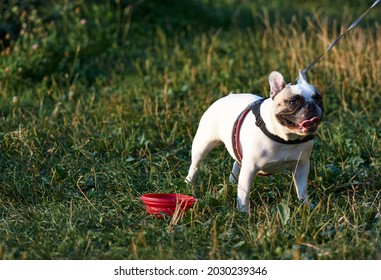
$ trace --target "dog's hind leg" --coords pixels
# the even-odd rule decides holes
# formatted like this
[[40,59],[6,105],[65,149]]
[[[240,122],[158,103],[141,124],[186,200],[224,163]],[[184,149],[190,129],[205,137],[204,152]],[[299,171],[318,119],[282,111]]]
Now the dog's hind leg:
[[215,139],[212,134],[208,134],[205,130],[199,127],[192,144],[192,148],[191,163],[188,174],[185,180],[188,183],[193,184],[195,183],[198,169],[200,163],[208,154],[220,141]]
[[233,167],[229,177],[229,182],[231,183],[238,182],[238,178],[240,170],[240,166],[238,162],[236,160],[233,165]]

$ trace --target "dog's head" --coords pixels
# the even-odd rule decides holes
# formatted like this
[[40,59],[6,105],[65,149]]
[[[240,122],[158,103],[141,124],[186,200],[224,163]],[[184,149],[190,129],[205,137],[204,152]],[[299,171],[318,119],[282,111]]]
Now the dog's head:
[[270,96],[273,100],[275,117],[277,121],[290,133],[291,133],[303,136],[315,134],[324,112],[322,98],[321,94],[311,85],[307,81],[306,77],[302,71],[299,72],[299,76],[298,83],[294,85],[288,84],[286,85],[282,75],[278,72],[274,71],[269,76],[270,89]]

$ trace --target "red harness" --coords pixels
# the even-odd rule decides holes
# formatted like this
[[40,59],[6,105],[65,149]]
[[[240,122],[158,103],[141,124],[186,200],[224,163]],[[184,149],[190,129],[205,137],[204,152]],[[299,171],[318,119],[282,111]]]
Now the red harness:
[[233,149],[236,159],[239,164],[241,164],[242,160],[242,152],[240,146],[240,132],[242,124],[247,115],[251,110],[248,106],[245,110],[243,110],[237,118],[233,126],[232,135],[232,143]]

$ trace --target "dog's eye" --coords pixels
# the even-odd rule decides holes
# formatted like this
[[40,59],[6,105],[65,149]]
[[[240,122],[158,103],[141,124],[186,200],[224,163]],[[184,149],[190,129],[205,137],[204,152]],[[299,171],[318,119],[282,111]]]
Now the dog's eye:
[[304,98],[302,96],[298,95],[295,95],[289,98],[284,100],[287,105],[291,108],[294,109],[298,106],[302,104],[304,102]]
[[288,102],[290,106],[294,107],[297,106],[298,103],[297,100],[289,100]]

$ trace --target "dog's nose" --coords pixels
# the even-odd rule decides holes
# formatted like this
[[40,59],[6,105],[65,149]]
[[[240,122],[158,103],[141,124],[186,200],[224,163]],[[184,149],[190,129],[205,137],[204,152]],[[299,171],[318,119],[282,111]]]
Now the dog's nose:
[[305,102],[306,103],[302,106],[306,109],[309,110],[311,110],[315,104],[312,102]]
[[310,119],[315,116],[321,118],[321,111],[318,105],[312,101],[308,101],[303,104],[301,109],[300,112],[300,116],[305,119]]
[[312,101],[309,101],[305,102],[302,106],[302,108],[308,112],[313,113],[313,114],[318,112],[319,110],[319,105]]

